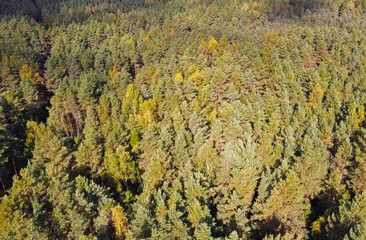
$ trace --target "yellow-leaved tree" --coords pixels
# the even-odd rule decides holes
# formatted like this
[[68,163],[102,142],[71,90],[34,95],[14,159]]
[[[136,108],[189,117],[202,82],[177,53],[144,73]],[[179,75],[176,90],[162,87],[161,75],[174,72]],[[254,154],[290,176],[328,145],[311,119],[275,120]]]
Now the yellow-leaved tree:
[[149,127],[147,126],[153,125],[156,121],[156,113],[157,105],[154,99],[150,99],[142,102],[139,107],[139,114],[136,115],[136,118],[142,128],[143,129],[145,130]]
[[117,70],[115,66],[112,70],[111,69],[109,73],[110,79],[114,79],[112,78],[117,74]]
[[175,81],[179,83],[184,83],[184,78],[182,74],[181,73],[177,73],[175,77]]
[[116,235],[117,239],[124,239],[125,236],[128,230],[128,219],[125,217],[124,210],[119,204],[111,209],[112,214],[112,218],[114,229],[115,227]]
[[324,95],[324,91],[322,87],[318,82],[314,87],[308,98],[309,106],[312,108],[318,107],[321,103],[323,99]]

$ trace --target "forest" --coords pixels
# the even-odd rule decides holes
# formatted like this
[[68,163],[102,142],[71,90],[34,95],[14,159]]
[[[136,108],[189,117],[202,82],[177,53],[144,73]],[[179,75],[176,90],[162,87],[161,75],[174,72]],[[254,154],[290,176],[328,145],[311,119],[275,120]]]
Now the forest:
[[0,239],[66,239],[89,240],[176,239],[219,240],[259,239],[272,240],[307,239],[360,240],[366,237],[366,0],[0,0]]

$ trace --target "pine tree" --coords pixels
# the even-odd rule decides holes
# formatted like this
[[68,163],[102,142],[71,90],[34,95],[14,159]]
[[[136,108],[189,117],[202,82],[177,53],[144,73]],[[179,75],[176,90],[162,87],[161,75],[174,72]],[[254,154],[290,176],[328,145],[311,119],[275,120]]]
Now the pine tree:
[[96,117],[96,113],[94,111],[92,107],[89,107],[87,113],[86,121],[85,126],[83,130],[83,139],[78,148],[78,150],[76,153],[76,158],[77,166],[80,170],[80,172],[89,173],[92,175],[93,179],[97,179],[101,174],[103,170],[102,166],[103,152],[103,140],[102,136],[100,132],[99,123]]
[[253,217],[254,220],[265,220],[262,225],[259,221],[257,226],[262,234],[268,231],[276,234],[284,232],[290,234],[291,237],[305,238],[307,236],[307,232],[305,228],[305,220],[306,214],[310,208],[309,202],[305,197],[306,194],[305,189],[297,175],[294,171],[290,170],[286,175],[286,178],[276,182],[270,195],[263,205],[257,207],[260,212]]
[[248,237],[250,229],[248,216],[259,180],[262,163],[257,151],[257,145],[253,143],[250,135],[244,135],[244,141],[240,139],[236,145],[228,143],[222,153],[222,158],[217,178],[218,190],[219,195],[216,200],[218,202],[217,209],[218,211],[217,216],[231,231],[236,230],[241,237]]
[[62,142],[54,136],[50,130],[46,129],[44,125],[40,125],[39,129],[37,130],[34,157],[27,167],[20,171],[21,178],[16,178],[13,187],[9,191],[9,195],[5,196],[0,205],[2,213],[1,227],[0,234],[5,238],[13,238],[17,239],[24,238],[78,238],[86,234],[103,238],[107,237],[110,230],[108,213],[115,202],[108,195],[106,190],[91,181],[79,176],[75,176],[71,169],[72,159],[70,152]]
[[328,170],[329,166],[329,159],[328,161],[329,154],[322,142],[317,136],[318,132],[317,128],[314,126],[310,126],[307,130],[303,138],[302,143],[300,147],[301,155],[295,159],[294,167],[294,171],[298,174],[300,180],[304,187],[307,196],[312,198],[318,194],[321,190],[322,181],[324,180]]
[[359,239],[357,238],[352,238],[356,236],[360,233],[361,227],[364,222],[366,211],[365,212],[366,206],[365,194],[363,194],[358,196],[351,201],[340,205],[338,209],[334,212],[327,218],[326,229],[326,237],[334,239],[351,239]]

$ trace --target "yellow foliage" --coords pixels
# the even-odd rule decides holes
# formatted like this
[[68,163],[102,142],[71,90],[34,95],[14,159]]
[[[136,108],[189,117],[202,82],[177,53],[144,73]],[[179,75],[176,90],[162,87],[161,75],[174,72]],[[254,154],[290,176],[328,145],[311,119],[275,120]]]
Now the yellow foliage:
[[208,210],[207,206],[202,207],[200,203],[198,200],[194,199],[191,203],[188,209],[188,217],[187,217],[194,227],[198,227],[203,219],[209,214],[209,210]]
[[179,82],[180,83],[184,83],[184,79],[182,74],[181,73],[177,73],[175,77],[175,81]]
[[308,43],[312,43],[314,39],[314,34],[312,30],[308,28],[305,30],[305,36]]
[[114,227],[116,231],[116,235],[117,239],[123,239],[123,238],[126,234],[128,230],[128,226],[127,225],[128,221],[124,214],[124,209],[119,205],[117,205],[117,206],[111,209],[112,215],[112,219]]
[[26,63],[24,66],[23,64],[21,71],[20,69],[19,76],[20,78],[24,78],[30,80],[33,84],[37,84],[38,83],[43,84],[43,80],[40,76],[39,73],[34,73],[32,69]]
[[364,106],[360,106],[362,107],[355,107],[351,108],[350,112],[347,118],[346,123],[348,127],[349,131],[353,131],[359,129],[359,128],[362,124],[365,118],[365,115]]
[[127,34],[125,35],[121,38],[121,40],[122,42],[133,45],[135,44],[133,37],[132,38],[131,34]]
[[139,34],[139,37],[137,41],[137,45],[140,45],[144,43],[145,33],[144,29],[143,31],[142,29]]
[[234,26],[238,26],[239,24],[239,19],[237,17],[233,17],[231,21],[231,24]]
[[203,78],[200,70],[198,69],[196,69],[190,76],[190,80],[194,82],[198,87],[201,87]]
[[277,32],[270,32],[269,30],[269,32],[265,34],[265,39],[273,44],[275,44],[280,38]]
[[243,7],[241,8],[245,11],[248,11],[249,10],[249,6],[248,3],[244,3]]
[[217,118],[218,113],[216,108],[214,108],[211,112],[208,117],[208,119],[207,119],[210,124],[214,124],[213,123]]
[[215,51],[218,51],[219,49],[219,45],[217,40],[213,37],[211,37],[211,38],[207,45],[208,50],[211,54]]
[[147,43],[150,42],[151,39],[149,34],[148,34],[144,36],[143,39],[143,43]]
[[322,102],[324,95],[324,91],[319,83],[317,83],[314,87],[311,93],[310,94],[308,101],[309,101],[309,106],[313,108],[317,106]]
[[117,74],[117,70],[115,66],[113,69],[113,71],[112,69],[109,73],[110,78],[113,79],[113,77]]
[[137,113],[139,105],[140,104],[142,100],[142,96],[140,95],[139,91],[134,88],[133,84],[129,84],[127,87],[127,90],[125,95],[123,99],[122,106],[122,112],[123,114],[127,114],[135,116]]
[[346,5],[348,9],[353,10],[355,7],[355,3],[353,1],[349,1]]
[[[152,26],[149,31],[150,32],[145,33],[142,31],[144,35],[143,36],[143,42],[146,43],[150,42],[152,38],[153,40],[157,35],[160,30],[161,29],[157,26]],[[140,21],[144,21],[142,17]],[[140,33],[140,38],[141,36],[141,31]]]
[[364,106],[360,106],[362,107],[358,108],[357,114],[358,116],[358,122],[360,126],[362,123],[365,119],[365,110]]
[[136,152],[138,149],[138,144],[140,140],[138,133],[134,128],[131,133],[130,142],[133,149],[131,150],[134,151]]
[[235,72],[233,72],[232,76],[232,80],[234,84],[237,88],[238,85],[239,87],[241,83],[241,79],[239,74],[236,70]]
[[139,108],[139,114],[135,116],[137,120],[143,129],[147,129],[149,127],[147,126],[153,125],[156,121],[156,113],[157,105],[155,101],[156,100],[151,99],[141,102]]
[[11,56],[9,57],[10,65],[16,67],[18,64],[18,60],[13,56]]
[[253,4],[252,9],[254,10],[258,10],[259,6],[257,2],[255,1]]
[[190,66],[188,70],[190,74],[194,73],[196,71],[196,67],[194,64]]
[[27,121],[26,126],[27,124],[26,133],[28,139],[28,137],[31,138],[35,138],[35,133],[38,127],[38,123],[35,121]]
[[324,217],[320,217],[317,221],[313,222],[311,229],[312,233],[317,235],[321,233],[321,229],[322,227],[325,222],[325,218]]
[[26,64],[24,65],[23,66],[19,73],[19,77],[22,78],[31,79],[33,76],[33,72],[31,68]]

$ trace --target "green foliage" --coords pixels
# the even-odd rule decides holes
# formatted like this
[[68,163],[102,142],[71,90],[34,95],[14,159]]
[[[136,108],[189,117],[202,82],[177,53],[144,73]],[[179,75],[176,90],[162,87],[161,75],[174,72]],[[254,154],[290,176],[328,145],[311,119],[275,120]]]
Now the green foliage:
[[[8,195],[4,196],[1,203],[0,208],[2,212],[1,221],[1,236],[5,238],[12,238],[16,239],[27,238],[78,238],[82,236],[86,233],[92,235],[101,237],[107,236],[109,227],[109,217],[110,207],[115,203],[108,195],[105,189],[99,186],[93,182],[83,177],[74,175],[70,169],[72,161],[69,150],[64,146],[62,142],[53,135],[50,130],[41,125],[38,130],[35,144],[34,157],[25,169],[22,170],[20,174],[21,178],[16,178]],[[42,149],[49,149],[46,152]]]
[[363,227],[365,223],[364,223],[366,211],[365,200],[365,195],[363,194],[357,197],[350,202],[340,205],[336,212],[332,214],[327,218],[326,227],[326,233],[325,233],[328,238],[337,239],[357,239],[362,236]]
[[366,105],[365,56],[366,45],[365,0],[232,1],[134,0],[14,0],[0,2],[0,211],[0,238],[9,239],[303,239],[361,239],[365,236],[366,130],[364,109]]

